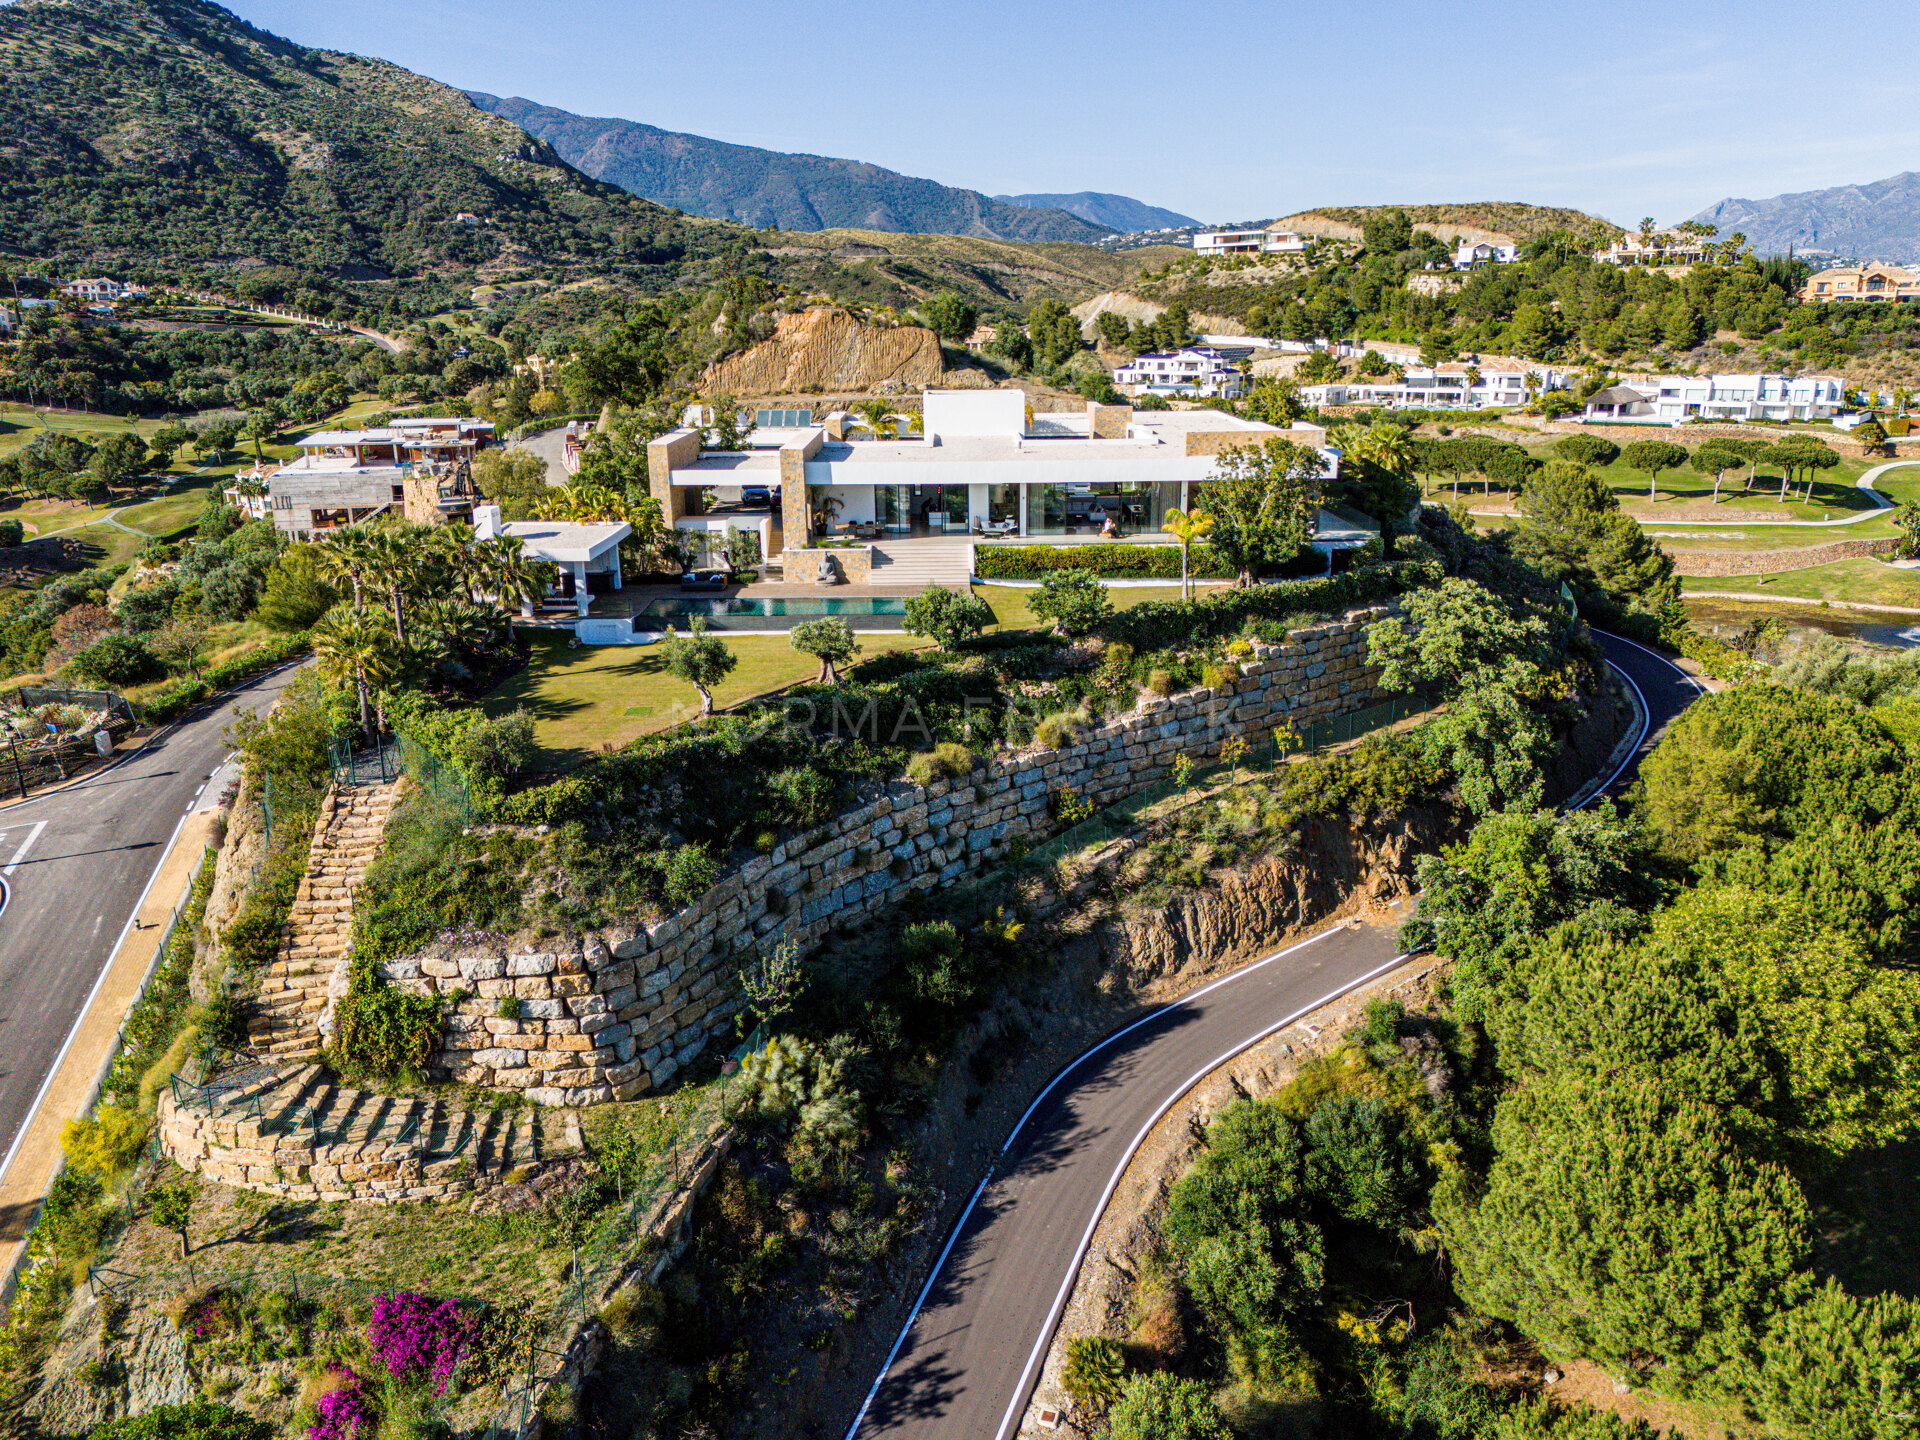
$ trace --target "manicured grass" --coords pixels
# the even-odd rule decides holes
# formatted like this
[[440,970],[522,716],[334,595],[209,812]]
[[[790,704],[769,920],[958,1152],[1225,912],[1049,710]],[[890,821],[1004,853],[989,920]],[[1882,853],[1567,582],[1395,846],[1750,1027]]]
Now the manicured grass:
[[1691,551],[1780,551],[1815,547],[1842,542],[1897,537],[1899,533],[1887,520],[1870,520],[1851,526],[1829,529],[1790,528],[1760,524],[1720,534],[1674,521],[1671,534],[1662,526],[1648,525],[1647,532],[1663,549],[1676,554]]
[[0,458],[26,446],[43,430],[69,433],[85,436],[132,430],[149,437],[168,422],[158,419],[130,419],[126,417],[88,412],[42,410],[19,404],[0,404]]
[[[1043,624],[1032,614],[1031,602],[1036,590],[1000,585],[980,584],[972,587],[975,594],[986,601],[994,612],[998,629],[1034,628]],[[1115,609],[1124,609],[1149,601],[1177,600],[1181,596],[1178,583],[1163,586],[1109,587],[1108,593]],[[1195,583],[1195,596],[1207,594],[1229,587],[1229,582]]]
[[1920,571],[1900,570],[1872,559],[1850,559],[1812,568],[1769,575],[1687,577],[1682,580],[1683,591],[1690,594],[1711,591],[1761,593],[1787,600],[1836,601],[1920,608]]
[[[665,729],[699,715],[699,696],[692,686],[667,674],[662,647],[592,646],[569,650],[565,635],[537,635],[531,663],[484,698],[483,708],[493,715],[524,705],[535,717],[536,737],[550,769],[575,763],[604,748],[618,748],[641,735]],[[728,633],[721,636],[739,661],[729,678],[714,690],[716,707],[724,707],[815,677],[819,662],[793,649],[785,634]],[[928,640],[902,635],[860,635],[861,659],[894,650],[925,648]]]

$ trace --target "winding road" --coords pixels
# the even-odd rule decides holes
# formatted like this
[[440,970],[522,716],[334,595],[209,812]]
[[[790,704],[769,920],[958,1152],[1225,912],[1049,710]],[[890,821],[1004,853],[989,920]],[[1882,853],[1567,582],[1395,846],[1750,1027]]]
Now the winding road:
[[[886,1362],[847,1433],[847,1440],[1006,1440],[1017,1432],[1093,1231],[1136,1148],[1177,1099],[1219,1065],[1313,1010],[1404,962],[1392,926],[1333,927],[1206,985],[1112,1035],[1062,1070],[1021,1118],[951,1233]],[[1604,794],[1628,784],[1673,717],[1701,693],[1695,682],[1655,652],[1612,635],[1596,634],[1613,670],[1640,695],[1646,725],[1637,747],[1601,787]]]
[[[0,808],[0,1181],[5,1181],[21,1137],[107,963],[130,925],[184,815],[215,803],[231,750],[223,736],[236,703],[255,710],[271,703],[295,671],[285,667],[204,705],[181,721],[162,728],[140,749],[70,785]],[[16,1239],[30,1211],[0,1215],[0,1241]],[[10,779],[0,750],[0,787]]]

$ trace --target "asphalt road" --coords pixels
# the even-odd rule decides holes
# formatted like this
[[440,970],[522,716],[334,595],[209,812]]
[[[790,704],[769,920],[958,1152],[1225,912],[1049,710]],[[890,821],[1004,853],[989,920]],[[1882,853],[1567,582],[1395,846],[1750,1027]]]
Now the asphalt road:
[[[1110,1037],[1064,1070],[1022,1118],[958,1224],[848,1438],[889,1436],[893,1440],[1003,1440],[1016,1433],[1092,1231],[1134,1150],[1161,1116],[1195,1083],[1227,1060],[1305,1013],[1401,963],[1391,925],[1331,929],[1210,984]],[[1631,784],[1640,759],[1700,691],[1683,673],[1653,652],[1605,634],[1598,637],[1609,659],[1643,697],[1649,724],[1639,749],[1609,782],[1609,791]]]
[[[64,789],[0,810],[0,1034],[0,1178],[4,1176],[40,1092],[181,822],[192,809],[213,803],[220,787],[209,783],[231,757],[222,733],[231,722],[234,703],[256,709],[276,696],[294,672],[287,667],[203,707],[176,725],[162,729],[143,750]],[[0,749],[0,799],[8,779],[5,752]]]

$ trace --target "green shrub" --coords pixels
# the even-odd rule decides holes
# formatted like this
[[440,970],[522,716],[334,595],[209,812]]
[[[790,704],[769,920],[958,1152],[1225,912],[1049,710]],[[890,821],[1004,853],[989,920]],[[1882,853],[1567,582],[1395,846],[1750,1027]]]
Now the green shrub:
[[711,888],[718,874],[719,867],[702,846],[684,843],[673,851],[664,868],[664,898],[669,909],[678,909],[693,903]]
[[1089,571],[1077,568],[1050,572],[1042,581],[1039,590],[1032,598],[1031,609],[1037,618],[1054,621],[1069,636],[1086,635],[1114,612],[1104,585]]
[[274,1426],[224,1404],[200,1400],[186,1404],[161,1405],[135,1416],[127,1416],[101,1424],[92,1431],[89,1440],[272,1440],[276,1433]]
[[439,997],[410,994],[377,977],[367,962],[356,962],[348,995],[339,1003],[336,1013],[335,1047],[343,1063],[350,1069],[386,1076],[425,1070],[441,1029],[443,1004]]
[[788,822],[803,829],[821,824],[832,816],[836,808],[837,788],[832,778],[806,766],[793,766],[777,771],[767,779],[767,787]]
[[1222,591],[1191,601],[1150,601],[1119,611],[1101,624],[1097,633],[1108,640],[1129,643],[1141,654],[1240,634],[1248,621],[1281,620],[1304,613],[1338,611],[1438,583],[1442,573],[1439,563],[1425,560],[1404,560],[1349,571],[1333,576]]
[[1210,663],[1202,666],[1201,685],[1208,688],[1224,688],[1240,677],[1239,665],[1230,662],[1224,663]]
[[108,633],[75,655],[66,668],[75,676],[92,684],[109,687],[135,685],[164,675],[165,669],[142,641],[133,635],[121,633]]
[[1069,1341],[1061,1382],[1077,1405],[1097,1413],[1102,1412],[1122,1394],[1127,1374],[1126,1362],[1119,1345],[1110,1338],[1098,1336],[1080,1336]]
[[1173,675],[1167,669],[1155,668],[1149,671],[1145,683],[1147,689],[1157,696],[1164,698],[1169,697],[1176,692],[1178,686]]
[[508,1021],[517,1021],[520,1017],[522,1006],[521,998],[512,994],[500,998],[497,1009],[498,1018]]
[[103,1104],[91,1118],[68,1120],[61,1135],[61,1144],[68,1163],[94,1179],[104,1182],[132,1166],[142,1151],[148,1132],[147,1120],[135,1112],[110,1104]]
[[[0,520],[0,546],[19,546],[24,540],[24,527],[20,520]],[[1897,433],[1905,433],[1903,430]]]
[[993,622],[993,612],[986,602],[971,593],[947,589],[938,585],[929,585],[923,592],[907,600],[905,629],[909,634],[933,638],[941,648],[951,650],[961,641],[977,635]]
[[939,780],[957,779],[971,772],[976,762],[972,751],[965,746],[954,742],[941,742],[932,751],[916,754],[909,762],[907,776],[917,784],[927,785]]

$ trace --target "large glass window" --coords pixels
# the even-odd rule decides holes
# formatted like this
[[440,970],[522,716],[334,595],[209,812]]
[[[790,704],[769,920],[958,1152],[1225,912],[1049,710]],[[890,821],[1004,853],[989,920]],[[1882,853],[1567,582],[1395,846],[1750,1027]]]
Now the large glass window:
[[988,519],[997,524],[1018,520],[1021,487],[1015,484],[990,484],[988,488]]
[[1109,519],[1121,535],[1130,536],[1160,532],[1165,511],[1179,505],[1178,483],[1133,483],[1129,484],[1035,485],[1027,487],[1030,535],[1099,536]]

